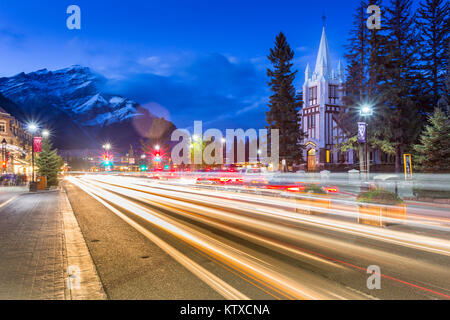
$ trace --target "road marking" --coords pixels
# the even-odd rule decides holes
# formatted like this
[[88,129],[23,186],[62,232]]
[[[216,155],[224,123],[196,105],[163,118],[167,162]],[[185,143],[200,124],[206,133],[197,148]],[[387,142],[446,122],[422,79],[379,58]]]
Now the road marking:
[[6,201],[1,204],[0,205],[0,209],[16,199],[16,198],[20,197],[17,195],[13,197]]

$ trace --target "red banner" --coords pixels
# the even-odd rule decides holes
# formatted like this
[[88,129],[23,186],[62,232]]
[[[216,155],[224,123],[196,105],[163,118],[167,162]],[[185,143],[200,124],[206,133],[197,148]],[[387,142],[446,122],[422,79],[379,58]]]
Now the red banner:
[[34,148],[34,152],[42,152],[42,137],[34,137],[34,142],[33,140]]

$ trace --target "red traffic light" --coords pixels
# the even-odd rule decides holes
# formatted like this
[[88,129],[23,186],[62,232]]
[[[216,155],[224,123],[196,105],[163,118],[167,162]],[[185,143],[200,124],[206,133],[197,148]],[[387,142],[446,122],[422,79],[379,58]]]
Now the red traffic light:
[[6,168],[7,167],[7,163],[8,162],[4,161],[2,163],[3,168]]

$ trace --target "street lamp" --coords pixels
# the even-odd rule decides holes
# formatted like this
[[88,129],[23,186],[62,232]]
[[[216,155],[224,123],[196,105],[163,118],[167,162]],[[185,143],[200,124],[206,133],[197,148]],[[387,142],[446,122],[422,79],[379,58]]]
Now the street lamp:
[[154,149],[155,147],[155,150],[160,150],[160,146],[159,145],[155,145]]
[[3,171],[5,174],[6,170],[6,147],[7,143],[6,139],[3,139],[1,143],[2,145],[2,160],[3,161],[2,163]]
[[45,138],[48,138],[50,134],[50,132],[49,131],[44,129],[42,132],[42,136]]
[[30,123],[28,126],[28,131],[31,133],[32,137],[31,146],[32,144],[32,180],[30,186],[30,190],[35,190],[35,185],[34,187],[35,181],[35,168],[34,162],[35,164],[34,157],[34,142],[35,134],[38,129],[38,128],[37,124],[33,123]]
[[373,114],[373,110],[372,106],[368,105],[369,104],[365,104],[361,106],[360,111],[360,115],[365,117],[366,116],[371,116]]
[[109,143],[103,145],[103,149],[108,150],[112,149],[111,148],[111,144]]
[[[365,161],[365,179],[367,182],[370,168],[370,157],[368,160],[368,124],[366,119],[365,126],[365,139],[364,137],[365,143],[365,157],[364,155]],[[360,116],[365,117],[363,118],[368,117],[372,115],[373,113],[373,109],[371,105],[367,104],[363,104],[360,108]]]

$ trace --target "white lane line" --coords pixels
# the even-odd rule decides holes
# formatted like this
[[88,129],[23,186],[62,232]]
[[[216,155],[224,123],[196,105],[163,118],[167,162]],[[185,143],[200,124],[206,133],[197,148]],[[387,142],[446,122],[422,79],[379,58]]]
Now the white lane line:
[[[118,210],[110,205],[102,199],[87,190],[89,187],[85,185],[81,189],[98,201],[133,227],[140,232],[150,240],[159,246],[163,250],[190,271],[207,284],[213,289],[227,299],[232,300],[250,300],[250,298],[240,292],[204,268],[199,265],[165,242],[152,233]],[[80,186],[76,181],[72,180],[70,181]]]
[[4,207],[5,206],[16,199],[17,197],[18,199],[18,195],[15,196],[4,202],[0,204],[0,208]]

